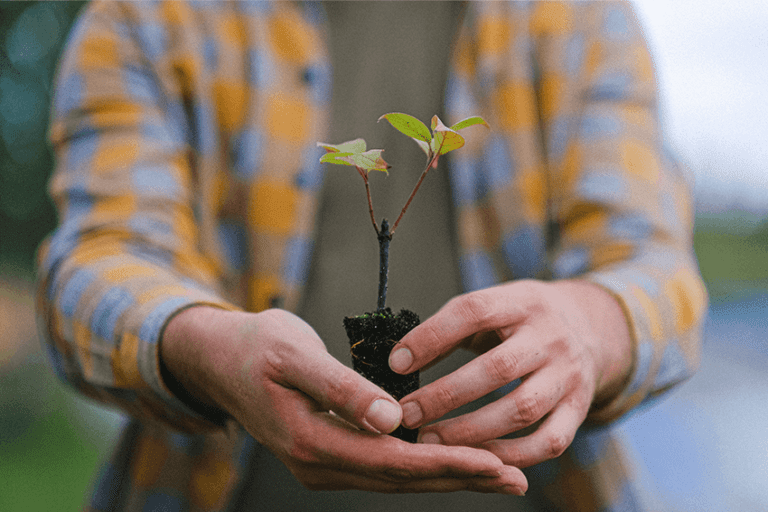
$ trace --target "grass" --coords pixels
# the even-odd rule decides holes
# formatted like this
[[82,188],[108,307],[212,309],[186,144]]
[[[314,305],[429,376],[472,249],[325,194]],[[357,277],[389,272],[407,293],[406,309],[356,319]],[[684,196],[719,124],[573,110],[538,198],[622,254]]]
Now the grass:
[[95,468],[101,455],[97,448],[84,440],[66,414],[57,413],[32,424],[22,438],[3,448],[0,460],[0,510],[37,512],[81,510]]
[[694,237],[694,244],[701,272],[711,297],[715,301],[734,299],[757,290],[768,290],[768,220],[747,231],[729,229],[728,225],[712,220],[698,222]]
[[28,363],[0,373],[0,467],[0,510],[19,512],[55,512],[81,510],[88,493],[96,467],[108,452],[115,438],[115,422],[105,413],[81,399],[56,381],[42,358],[33,356]]

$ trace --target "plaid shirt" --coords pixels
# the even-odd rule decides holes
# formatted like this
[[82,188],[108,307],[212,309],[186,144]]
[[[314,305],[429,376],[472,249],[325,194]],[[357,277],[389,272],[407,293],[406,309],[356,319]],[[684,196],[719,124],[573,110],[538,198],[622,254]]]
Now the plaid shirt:
[[[168,318],[193,304],[258,311],[274,305],[294,310],[307,275],[317,198],[323,172],[315,142],[322,139],[328,116],[331,72],[325,46],[325,19],[319,3],[169,2],[139,3],[93,2],[74,29],[59,70],[51,132],[58,164],[50,189],[61,214],[61,225],[40,249],[38,310],[41,328],[55,373],[83,394],[119,407],[133,417],[114,455],[101,472],[89,510],[224,510],[236,503],[255,442],[236,425],[178,399],[163,383],[157,345]],[[586,278],[617,296],[628,318],[634,347],[632,376],[618,397],[591,410],[587,425],[607,424],[691,375],[698,362],[701,326],[707,300],[692,253],[690,192],[682,171],[662,148],[653,64],[630,6],[622,3],[479,3],[469,5],[457,45],[446,97],[450,120],[481,113],[494,129],[488,135],[474,133],[450,167],[465,290],[473,290],[515,278]],[[546,510],[640,510],[629,481],[629,467],[609,429],[583,427],[565,455],[530,469],[531,491],[544,490]]]

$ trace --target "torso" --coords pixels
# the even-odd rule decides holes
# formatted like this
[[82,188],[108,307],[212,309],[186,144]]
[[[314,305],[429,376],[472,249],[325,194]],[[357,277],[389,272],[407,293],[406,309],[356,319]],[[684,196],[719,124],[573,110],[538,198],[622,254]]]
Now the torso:
[[[370,175],[376,220],[386,217],[393,222],[427,161],[416,144],[384,122],[375,123],[382,114],[394,111],[409,113],[428,123],[433,114],[443,115],[443,93],[452,41],[460,20],[462,5],[457,2],[334,2],[325,4],[330,26],[329,50],[334,68],[334,85],[329,142],[337,143],[359,137],[365,138],[369,148],[385,148],[384,158],[393,166],[388,177],[375,172]],[[352,168],[328,166],[323,186],[313,263],[299,314],[318,332],[333,356],[351,367],[348,344],[342,325],[343,317],[375,310],[378,278],[378,247],[368,211],[362,180]],[[462,289],[456,257],[452,204],[446,162],[442,162],[438,170],[431,172],[401,224],[391,245],[388,304],[393,310],[412,309],[425,320]],[[422,495],[390,495],[356,491],[311,492],[304,489],[266,449],[261,448],[254,466],[253,483],[246,496],[247,509],[278,511],[421,511],[461,512],[478,509],[489,511],[529,510],[520,499],[466,492]],[[423,374],[421,383],[427,383],[467,362],[469,354],[455,354]]]

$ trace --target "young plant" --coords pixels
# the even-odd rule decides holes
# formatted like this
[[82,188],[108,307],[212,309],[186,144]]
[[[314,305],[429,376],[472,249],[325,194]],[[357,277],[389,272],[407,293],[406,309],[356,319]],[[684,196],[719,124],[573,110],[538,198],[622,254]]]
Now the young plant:
[[[379,121],[385,119],[395,128],[415,141],[427,156],[427,162],[416,184],[391,228],[386,218],[377,226],[370,190],[368,174],[371,170],[388,173],[390,166],[382,159],[382,149],[368,150],[364,139],[357,139],[339,144],[317,143],[328,152],[321,158],[320,162],[353,166],[364,181],[370,218],[378,239],[380,256],[378,298],[375,312],[344,319],[344,325],[350,342],[354,369],[398,400],[419,388],[419,372],[401,376],[389,370],[388,357],[392,349],[408,332],[419,324],[419,317],[413,312],[403,309],[395,316],[386,305],[389,245],[399,224],[430,169],[436,168],[440,156],[463,146],[465,139],[458,133],[460,129],[479,124],[489,127],[481,117],[470,117],[450,127],[445,126],[437,116],[433,116],[430,129],[415,117],[402,113],[389,113],[380,117]],[[406,441],[416,442],[419,430],[411,430],[400,426],[392,435]]]
[[376,223],[370,191],[368,173],[375,170],[387,173],[391,166],[384,161],[381,155],[384,150],[378,149],[367,150],[366,140],[360,138],[339,144],[317,143],[328,152],[319,161],[326,163],[354,166],[364,181],[371,221],[379,242],[380,251],[379,290],[377,304],[377,311],[384,311],[386,303],[389,245],[399,224],[430,169],[437,168],[439,156],[464,146],[466,140],[457,132],[470,126],[481,124],[489,128],[488,124],[479,116],[470,117],[455,124],[449,128],[434,114],[431,123],[431,130],[417,118],[403,113],[390,113],[380,116],[379,121],[385,119],[396,129],[414,140],[425,153],[427,157],[427,163],[412,191],[391,228],[386,218],[382,219],[381,226]]

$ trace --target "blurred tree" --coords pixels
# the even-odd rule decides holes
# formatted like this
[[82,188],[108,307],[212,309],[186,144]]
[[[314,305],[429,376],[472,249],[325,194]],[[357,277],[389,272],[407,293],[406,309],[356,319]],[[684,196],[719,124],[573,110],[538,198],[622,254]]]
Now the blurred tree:
[[0,2],[0,264],[7,264],[30,272],[33,268],[35,251],[40,241],[55,227],[56,216],[53,206],[47,195],[46,185],[53,166],[53,155],[46,138],[53,77],[62,48],[74,20],[85,2],[21,2]]

